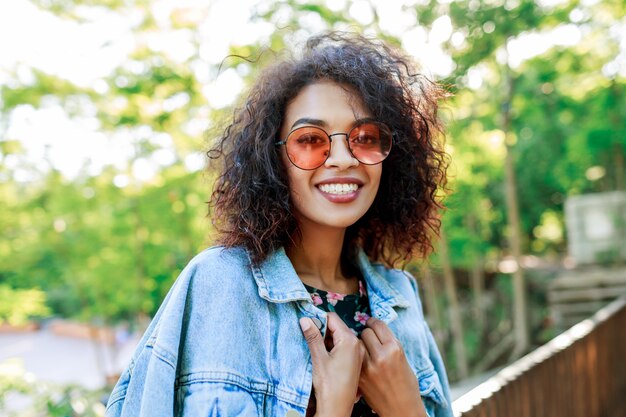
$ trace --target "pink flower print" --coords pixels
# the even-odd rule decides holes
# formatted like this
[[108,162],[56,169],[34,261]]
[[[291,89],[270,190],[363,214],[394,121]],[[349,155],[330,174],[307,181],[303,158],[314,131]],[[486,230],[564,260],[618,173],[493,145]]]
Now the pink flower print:
[[316,306],[323,304],[323,300],[322,299],[318,293],[312,293],[311,296],[313,303]]
[[354,320],[361,323],[362,325],[366,325],[367,320],[371,317],[366,313],[361,312],[357,311],[354,317]]
[[359,280],[359,292],[360,296],[365,296],[366,294],[366,290],[363,284],[363,281]]
[[332,292],[327,292],[327,299],[328,303],[334,306],[337,304],[337,301],[344,300],[345,295]]

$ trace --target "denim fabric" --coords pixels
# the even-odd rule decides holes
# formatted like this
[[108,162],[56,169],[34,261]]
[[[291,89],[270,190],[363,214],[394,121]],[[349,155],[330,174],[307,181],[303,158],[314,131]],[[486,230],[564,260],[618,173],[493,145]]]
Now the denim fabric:
[[[299,317],[312,317],[325,335],[326,327],[326,313],[315,306],[284,251],[279,249],[258,267],[252,267],[247,251],[237,248],[212,247],[197,255],[181,273],[146,331],[131,360],[112,392],[107,406],[106,417],[229,416],[286,416],[305,415],[312,387],[312,365],[309,351],[299,326]],[[447,379],[440,355],[424,318],[415,280],[405,272],[387,269],[383,265],[371,263],[361,250],[357,257],[357,263],[366,281],[373,316],[386,322],[404,347],[409,362],[419,380],[420,392],[430,417],[452,417],[452,412]]]

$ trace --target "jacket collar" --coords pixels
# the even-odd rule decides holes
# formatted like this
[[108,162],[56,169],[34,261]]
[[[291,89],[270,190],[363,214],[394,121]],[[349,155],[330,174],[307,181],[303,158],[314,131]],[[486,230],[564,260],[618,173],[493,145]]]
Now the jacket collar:
[[286,254],[284,248],[281,247],[268,256],[260,265],[256,266],[252,265],[252,272],[258,287],[258,292],[260,297],[274,303],[283,303],[302,300],[311,300],[307,291]]
[[[258,287],[258,292],[260,297],[274,303],[284,303],[294,301],[311,301],[311,298],[286,254],[283,247],[270,254],[259,266],[252,266],[252,272]],[[384,312],[393,307],[408,307],[409,303],[372,265],[369,259],[363,250],[359,247],[356,259],[357,265],[365,279],[368,289],[368,294],[373,311],[378,305]]]
[[357,254],[357,265],[365,278],[368,289],[368,294],[373,312],[379,304],[385,311],[392,307],[401,307],[406,308],[410,305],[406,298],[402,295],[390,284],[389,280],[384,277],[376,270],[363,250],[359,248]]

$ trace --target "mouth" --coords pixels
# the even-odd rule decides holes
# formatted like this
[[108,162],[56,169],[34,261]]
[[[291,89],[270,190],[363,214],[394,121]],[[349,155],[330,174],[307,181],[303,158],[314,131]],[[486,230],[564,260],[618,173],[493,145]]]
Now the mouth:
[[323,196],[330,201],[336,203],[345,203],[353,201],[356,199],[359,193],[359,189],[364,185],[363,181],[355,178],[349,178],[332,178],[316,184],[316,188],[320,191]]
[[355,183],[342,184],[334,183],[328,184],[321,184],[317,185],[318,189],[324,193],[336,195],[342,195],[349,194],[355,192],[359,189],[359,185]]

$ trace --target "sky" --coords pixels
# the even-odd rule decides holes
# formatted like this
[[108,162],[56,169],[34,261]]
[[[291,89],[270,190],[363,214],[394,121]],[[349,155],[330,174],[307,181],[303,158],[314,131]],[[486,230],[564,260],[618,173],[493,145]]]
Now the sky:
[[[201,40],[198,54],[205,64],[217,64],[227,55],[230,44],[244,45],[267,37],[275,29],[270,23],[250,21],[250,12],[255,8],[262,11],[269,3],[262,0],[216,0],[208,3],[203,0],[155,0],[150,4],[160,30],[139,38],[132,30],[143,18],[139,13],[118,14],[102,8],[82,8],[81,12],[88,22],[80,24],[41,10],[26,0],[0,1],[0,84],[12,84],[7,72],[15,69],[20,84],[33,83],[31,67],[70,81],[79,86],[92,86],[96,91],[104,92],[109,88],[103,78],[124,62],[140,41],[151,49],[162,52],[175,61],[183,62],[196,53],[191,31],[172,30],[169,17],[174,10],[184,8],[196,26]],[[70,118],[52,97],[38,109],[28,105],[18,106],[10,115],[2,115],[4,139],[20,140],[26,151],[25,156],[0,155],[6,165],[15,169],[15,179],[22,182],[36,181],[39,174],[54,166],[70,179],[82,174],[97,175],[108,164],[126,170],[130,161],[135,178],[148,181],[162,167],[173,163],[171,138],[165,133],[154,133],[154,144],[162,149],[149,159],[133,158],[132,132],[123,130],[113,133],[101,131],[94,107],[88,102],[80,103],[83,115],[79,118]],[[383,30],[402,39],[403,48],[425,66],[425,72],[435,77],[444,77],[453,70],[453,61],[442,51],[442,43],[450,39],[453,45],[468,42],[460,32],[454,32],[449,16],[442,16],[428,29],[416,25],[416,15],[402,11],[402,6],[412,2],[404,0],[374,0]],[[516,68],[525,60],[542,53],[554,45],[574,45],[584,35],[577,25],[562,25],[548,33],[529,33],[509,43],[510,64]],[[213,80],[206,71],[197,71],[196,76],[203,85],[203,92],[209,105],[215,109],[231,105],[244,84],[234,69],[228,69]],[[349,14],[365,26],[372,21],[373,15],[367,1],[357,0],[349,3]],[[185,164],[190,171],[201,169],[204,163],[201,150],[186,157]],[[469,72],[469,88],[480,88],[484,74],[479,67]],[[300,22],[310,33],[323,29],[323,22],[313,16]],[[339,10],[345,8],[346,0],[326,0],[330,9]],[[124,186],[128,183],[121,174],[115,185]],[[626,39],[621,48],[626,51]]]

